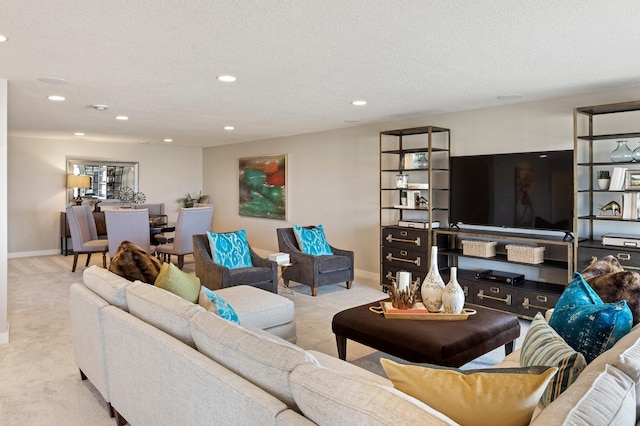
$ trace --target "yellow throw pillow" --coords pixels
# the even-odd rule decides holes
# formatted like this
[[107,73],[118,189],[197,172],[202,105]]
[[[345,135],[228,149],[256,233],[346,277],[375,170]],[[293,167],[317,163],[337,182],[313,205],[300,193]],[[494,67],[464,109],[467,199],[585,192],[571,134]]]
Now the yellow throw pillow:
[[164,262],[154,284],[157,287],[161,288],[177,295],[188,301],[194,303],[198,302],[201,284],[198,277],[185,273],[172,263]]
[[428,368],[414,365],[402,365],[386,359],[380,359],[388,378],[393,382],[395,388],[421,401],[462,425],[525,425],[529,424],[534,411],[548,383],[556,373],[557,368],[551,367],[540,374],[474,372],[469,374],[453,370]]

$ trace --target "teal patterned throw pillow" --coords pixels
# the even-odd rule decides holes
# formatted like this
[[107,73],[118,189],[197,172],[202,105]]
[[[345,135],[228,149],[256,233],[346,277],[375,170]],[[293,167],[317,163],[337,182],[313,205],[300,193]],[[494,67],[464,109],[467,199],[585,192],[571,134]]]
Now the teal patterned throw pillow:
[[245,230],[240,230],[232,233],[214,233],[210,231],[207,233],[209,240],[214,263],[232,269],[251,267],[253,266],[251,258]]
[[293,226],[294,233],[300,249],[303,253],[316,256],[325,255],[334,255],[326,239],[322,225],[319,225],[310,229],[294,225]]
[[575,273],[573,282],[565,289],[557,303],[549,323],[572,348],[583,354],[588,363],[613,346],[616,342],[630,331],[632,326],[632,313],[625,300],[614,303],[604,303],[598,295],[588,284],[580,273]]
[[221,318],[240,324],[238,316],[234,309],[223,299],[213,291],[202,285],[202,289],[206,295],[213,304]]

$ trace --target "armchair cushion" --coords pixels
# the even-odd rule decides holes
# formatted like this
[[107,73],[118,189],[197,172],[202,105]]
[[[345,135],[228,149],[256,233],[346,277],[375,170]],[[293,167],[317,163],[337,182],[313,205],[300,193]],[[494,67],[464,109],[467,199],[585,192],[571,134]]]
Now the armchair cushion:
[[294,233],[300,249],[303,253],[316,256],[327,255],[333,255],[333,253],[326,239],[326,238],[322,224],[310,229],[301,226],[293,225]]
[[238,231],[229,233],[214,233],[210,231],[207,232],[211,248],[214,263],[232,269],[253,267],[245,230]]
[[319,273],[327,273],[346,270],[350,269],[352,265],[351,259],[346,256],[333,255],[331,256],[324,256],[318,259],[318,269]]

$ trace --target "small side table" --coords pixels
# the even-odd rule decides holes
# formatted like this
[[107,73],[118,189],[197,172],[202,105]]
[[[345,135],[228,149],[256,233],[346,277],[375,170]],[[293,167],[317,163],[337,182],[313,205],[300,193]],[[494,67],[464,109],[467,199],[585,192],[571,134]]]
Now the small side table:
[[287,263],[278,263],[278,266],[280,270],[280,272],[277,279],[279,284],[281,278],[283,282],[283,286],[290,291],[292,295],[294,294],[292,290],[289,287],[284,281],[283,276],[284,271],[289,267],[295,265],[295,262],[291,262]]

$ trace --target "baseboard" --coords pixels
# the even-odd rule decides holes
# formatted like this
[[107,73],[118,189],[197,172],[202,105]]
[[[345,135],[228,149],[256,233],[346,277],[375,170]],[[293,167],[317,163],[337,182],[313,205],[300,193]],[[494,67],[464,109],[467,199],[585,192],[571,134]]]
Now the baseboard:
[[53,249],[51,250],[34,251],[26,252],[10,252],[7,257],[10,259],[13,258],[34,257],[39,256],[46,256],[60,254],[60,249]]
[[0,332],[0,345],[4,345],[9,343],[9,325],[7,322],[7,330],[3,332]]

